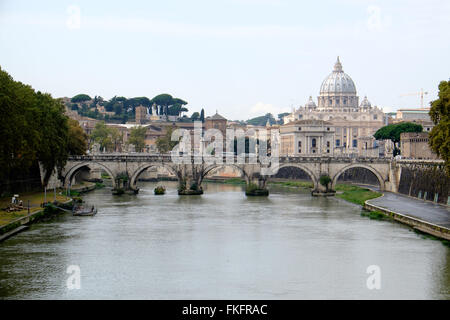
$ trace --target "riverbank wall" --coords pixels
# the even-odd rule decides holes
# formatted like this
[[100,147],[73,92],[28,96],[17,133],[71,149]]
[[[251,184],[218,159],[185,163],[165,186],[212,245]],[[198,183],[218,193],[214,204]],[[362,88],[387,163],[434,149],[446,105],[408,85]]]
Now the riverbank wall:
[[365,210],[380,212],[386,216],[391,218],[401,223],[409,226],[414,229],[433,236],[450,241],[450,229],[429,222],[410,216],[403,214],[369,203],[370,200],[367,200],[364,205]]
[[[24,216],[12,221],[9,223],[0,227],[0,242],[1,242],[22,231],[27,229],[29,225],[38,221],[45,217],[54,215],[64,211],[60,209],[55,207],[53,209],[49,209],[43,208],[28,215]],[[69,204],[73,200],[68,200],[70,201],[64,202],[64,204]]]

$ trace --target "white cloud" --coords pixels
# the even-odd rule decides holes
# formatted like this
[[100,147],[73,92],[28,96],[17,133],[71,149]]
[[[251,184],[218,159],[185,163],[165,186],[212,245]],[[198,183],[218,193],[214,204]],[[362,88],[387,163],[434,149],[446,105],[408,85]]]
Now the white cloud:
[[290,112],[289,108],[288,107],[284,107],[280,108],[281,107],[275,107],[274,105],[261,102],[258,102],[250,108],[249,114],[253,116],[261,116],[270,113],[275,116],[276,118],[278,114],[285,112]]

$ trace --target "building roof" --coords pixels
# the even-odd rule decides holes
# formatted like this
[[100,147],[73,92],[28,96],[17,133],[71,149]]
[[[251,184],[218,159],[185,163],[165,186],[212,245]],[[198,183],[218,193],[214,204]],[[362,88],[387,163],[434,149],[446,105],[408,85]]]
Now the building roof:
[[290,122],[282,126],[293,125],[319,125],[321,126],[332,125],[332,123],[327,121],[321,120],[315,120],[312,119],[308,120],[298,120]]
[[212,116],[205,118],[208,120],[227,120],[226,118],[218,114],[217,110],[216,113]]

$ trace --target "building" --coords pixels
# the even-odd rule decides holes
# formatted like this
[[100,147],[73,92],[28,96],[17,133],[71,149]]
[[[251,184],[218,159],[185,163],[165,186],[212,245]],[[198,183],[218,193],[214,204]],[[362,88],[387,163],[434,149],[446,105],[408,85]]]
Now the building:
[[144,124],[148,122],[147,113],[147,108],[143,106],[139,106],[135,108],[135,122],[138,124]]
[[373,135],[378,129],[385,125],[385,116],[382,109],[372,105],[366,97],[359,104],[359,98],[357,94],[356,87],[350,76],[344,73],[341,62],[338,57],[331,74],[322,82],[319,95],[317,99],[317,105],[311,96],[308,102],[284,118],[284,123],[288,125],[292,122],[300,120],[317,120],[326,121],[334,130],[335,137],[331,149],[336,149],[336,153],[344,155],[354,155],[361,154],[362,150],[367,146],[373,148],[376,144]]
[[224,138],[226,137],[227,119],[224,117],[218,114],[217,110],[216,113],[212,116],[208,117],[205,119],[204,128],[205,130],[212,129],[218,129],[222,134]]
[[438,157],[431,149],[429,145],[429,133],[427,132],[413,133],[415,132],[409,132],[407,133],[401,133],[400,138],[400,142],[401,154],[403,158],[424,159],[438,159]]
[[281,142],[280,155],[285,156],[315,156],[323,154],[333,156],[334,150],[335,130],[331,123],[323,120],[297,120],[284,125],[280,126],[280,136]]
[[397,110],[395,117],[391,123],[411,122],[422,125],[424,132],[430,132],[434,126],[434,124],[431,119],[429,113],[431,108],[410,108],[406,109],[401,109]]

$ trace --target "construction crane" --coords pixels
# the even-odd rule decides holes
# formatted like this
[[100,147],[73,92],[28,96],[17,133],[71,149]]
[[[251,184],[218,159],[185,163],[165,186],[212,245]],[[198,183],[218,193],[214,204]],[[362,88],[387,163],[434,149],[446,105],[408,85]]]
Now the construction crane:
[[420,96],[421,102],[421,108],[423,108],[424,95],[427,95],[428,93],[429,92],[424,92],[422,88],[420,92],[410,93],[400,95],[400,97],[407,96]]

